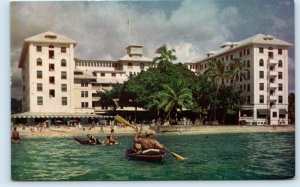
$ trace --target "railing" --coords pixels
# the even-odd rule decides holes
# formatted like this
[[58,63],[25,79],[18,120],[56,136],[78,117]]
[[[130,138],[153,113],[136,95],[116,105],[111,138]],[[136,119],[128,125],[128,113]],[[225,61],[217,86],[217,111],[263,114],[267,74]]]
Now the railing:
[[268,63],[271,64],[276,65],[278,61],[277,59],[269,58],[268,59]]

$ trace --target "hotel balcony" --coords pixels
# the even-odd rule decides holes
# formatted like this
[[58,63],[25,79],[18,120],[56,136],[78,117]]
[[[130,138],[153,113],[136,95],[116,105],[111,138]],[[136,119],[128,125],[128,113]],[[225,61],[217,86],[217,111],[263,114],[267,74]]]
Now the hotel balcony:
[[270,101],[277,101],[278,96],[274,95],[270,95]]
[[269,71],[269,77],[275,77],[279,74],[278,73],[277,71]]
[[276,83],[270,83],[269,86],[270,89],[275,88],[279,87],[278,86],[278,84]]
[[269,58],[268,61],[269,64],[272,65],[276,65],[278,61],[277,59]]

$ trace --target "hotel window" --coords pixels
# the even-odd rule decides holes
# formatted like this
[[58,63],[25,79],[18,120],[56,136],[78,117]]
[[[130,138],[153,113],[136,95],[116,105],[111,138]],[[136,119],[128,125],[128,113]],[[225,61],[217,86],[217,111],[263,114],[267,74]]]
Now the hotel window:
[[37,71],[37,78],[40,78],[38,79],[42,78],[42,74],[43,76],[42,71]]
[[110,66],[108,67],[111,67],[111,63],[107,64]]
[[259,86],[259,90],[264,90],[264,83],[260,83]]
[[61,74],[61,79],[67,79],[67,72],[66,71],[62,71]]
[[239,53],[239,57],[242,57],[243,54],[241,50]]
[[247,91],[250,91],[250,84],[247,84]]
[[283,96],[278,96],[278,103],[283,103]]
[[264,77],[264,71],[259,71],[259,78],[263,79]]
[[81,91],[81,97],[88,97],[88,91]]
[[67,92],[67,84],[61,84],[61,92]]
[[[54,59],[54,50],[50,50],[49,49],[48,54],[49,59]],[[49,48],[51,48],[51,49],[55,47],[52,45],[50,45]]]
[[283,66],[282,61],[283,60],[279,60],[278,63],[278,67],[282,67]]
[[270,83],[274,83],[275,79],[274,78],[270,78]]
[[67,105],[67,97],[62,97],[62,105]]
[[38,96],[37,99],[37,105],[43,105],[43,97],[42,96]]
[[42,60],[43,59],[39,58],[37,60],[37,66],[42,66]]
[[144,63],[141,63],[140,65],[140,69],[143,70],[144,70]]
[[55,65],[53,64],[49,64],[49,71],[54,71],[55,69]]
[[261,59],[259,61],[259,66],[264,66],[264,61],[265,60]]
[[250,60],[248,60],[247,63],[247,68],[250,68]]
[[278,49],[278,55],[282,55],[282,49]]
[[49,83],[51,84],[55,84],[55,77],[51,77],[53,76],[49,77]]
[[250,55],[250,49],[247,49],[247,55]]
[[273,112],[273,117],[276,118],[277,116],[277,112]]
[[278,72],[278,79],[282,79],[283,77],[283,76],[282,72]]
[[81,108],[88,108],[88,102],[81,102]]
[[105,77],[105,73],[101,73],[101,77]]
[[228,61],[228,55],[226,55],[226,61]]
[[66,47],[61,47],[61,53],[66,53]]
[[112,73],[112,75],[111,73],[112,77],[116,77],[116,73]]
[[259,103],[264,103],[264,96],[262,95],[260,95],[259,99]]
[[38,52],[42,52],[42,46],[36,46],[36,51]]
[[64,59],[61,60],[61,65],[62,67],[66,67],[66,60]]
[[132,68],[132,63],[128,63],[128,68]]
[[42,83],[37,83],[37,91],[43,91],[43,87]]
[[247,80],[250,80],[250,71],[248,71],[247,74]]
[[83,81],[82,79],[81,83],[81,87],[88,87],[88,82],[87,81]]
[[243,53],[245,57],[246,54],[246,49],[243,49]]
[[264,53],[264,48],[260,47],[259,49],[259,53]]
[[274,55],[273,56],[273,52],[269,52],[268,55],[269,58],[273,59]]
[[283,90],[283,84],[279,83],[281,84],[278,84],[278,90],[281,91]]
[[247,96],[247,104],[250,104],[250,96]]
[[230,55],[230,59],[233,60],[233,55]]
[[55,97],[55,90],[51,89],[49,91],[49,95],[50,99],[51,97]]

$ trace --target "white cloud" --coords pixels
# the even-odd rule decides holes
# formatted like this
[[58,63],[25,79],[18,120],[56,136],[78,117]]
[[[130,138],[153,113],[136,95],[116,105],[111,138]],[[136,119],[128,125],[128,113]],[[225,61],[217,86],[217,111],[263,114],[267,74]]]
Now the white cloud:
[[[232,31],[231,27],[240,25],[242,21],[241,16],[244,12],[239,12],[239,9],[233,6],[220,6],[214,1],[204,0],[202,1],[184,1],[176,2],[180,5],[174,8],[166,13],[165,8],[149,8],[145,6],[138,6],[133,2],[27,2],[13,2],[11,10],[11,38],[11,47],[12,51],[11,56],[13,83],[12,87],[18,88],[18,84],[21,80],[21,72],[17,67],[23,40],[26,38],[49,30],[76,40],[78,43],[75,49],[75,57],[83,59],[117,59],[125,55],[125,49],[128,44],[128,26],[127,21],[130,17],[131,35],[131,43],[144,45],[144,54],[149,57],[153,57],[156,49],[165,43],[170,48],[174,48],[178,57],[178,61],[183,61],[197,58],[208,51],[217,50],[219,45],[236,35]],[[283,20],[278,19],[276,27],[284,28],[285,24]],[[16,92],[11,95],[15,96]]]

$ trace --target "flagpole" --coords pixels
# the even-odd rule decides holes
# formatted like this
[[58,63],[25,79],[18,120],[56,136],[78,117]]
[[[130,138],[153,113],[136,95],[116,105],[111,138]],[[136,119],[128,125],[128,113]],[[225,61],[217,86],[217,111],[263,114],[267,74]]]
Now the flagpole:
[[130,45],[130,20],[128,18],[128,45]]

